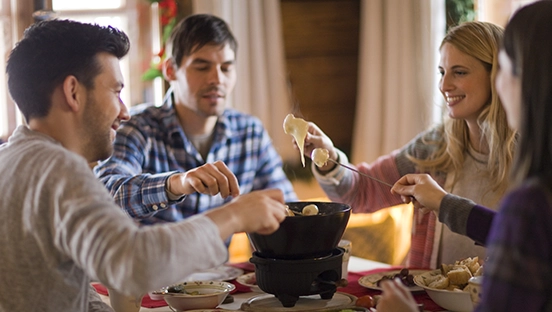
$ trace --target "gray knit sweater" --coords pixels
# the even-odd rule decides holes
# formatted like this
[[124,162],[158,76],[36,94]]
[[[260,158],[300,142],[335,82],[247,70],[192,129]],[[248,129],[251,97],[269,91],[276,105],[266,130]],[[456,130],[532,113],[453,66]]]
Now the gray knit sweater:
[[138,295],[180,281],[195,271],[209,268],[222,264],[227,258],[227,250],[219,235],[218,228],[209,218],[199,215],[180,223],[160,226],[140,227],[115,204],[103,185],[96,179],[84,158],[67,150],[49,137],[21,126],[14,133],[7,143],[0,147],[0,215],[0,311],[89,311],[95,303],[89,304],[89,286],[90,278],[100,281],[107,286],[128,294]]

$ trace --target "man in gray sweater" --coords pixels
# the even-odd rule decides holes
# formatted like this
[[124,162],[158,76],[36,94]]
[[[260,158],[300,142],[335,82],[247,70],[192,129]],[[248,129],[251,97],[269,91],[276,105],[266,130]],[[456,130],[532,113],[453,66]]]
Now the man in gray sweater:
[[238,197],[224,206],[176,223],[141,228],[119,208],[89,168],[87,163],[107,158],[112,153],[112,141],[119,123],[129,118],[128,111],[119,96],[124,83],[118,61],[128,52],[129,42],[125,34],[113,28],[62,20],[51,20],[33,25],[10,54],[7,67],[9,91],[27,121],[27,125],[18,127],[7,143],[0,146],[0,188],[3,192],[0,203],[0,311],[109,311],[90,290],[90,278],[94,279],[119,292],[131,295],[139,295],[180,281],[193,272],[221,265],[229,257],[223,240],[236,232],[272,233],[285,217],[284,199],[281,190],[258,191]]

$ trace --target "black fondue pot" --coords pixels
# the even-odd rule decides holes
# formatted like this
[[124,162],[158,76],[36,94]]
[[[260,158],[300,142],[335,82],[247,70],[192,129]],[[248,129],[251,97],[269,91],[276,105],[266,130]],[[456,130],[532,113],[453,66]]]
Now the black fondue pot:
[[348,281],[341,279],[342,261],[344,250],[337,247],[350,217],[351,207],[345,204],[328,202],[292,202],[287,204],[292,211],[301,212],[306,205],[315,204],[319,209],[319,214],[310,216],[287,216],[277,231],[269,235],[262,235],[254,233],[247,234],[256,250],[250,260],[255,266],[257,285],[264,291],[275,295],[284,307],[293,307],[300,296],[320,294],[321,299],[332,299],[337,287],[346,286]]
[[287,204],[292,211],[297,212],[301,212],[304,207],[311,204],[315,204],[319,209],[319,214],[311,216],[288,216],[280,225],[279,229],[270,235],[263,235],[255,233],[249,233],[248,236],[259,256],[263,257],[281,259],[303,259],[321,257],[330,254],[337,246],[344,232],[350,216],[351,211],[351,207],[345,204],[329,202],[291,202]]

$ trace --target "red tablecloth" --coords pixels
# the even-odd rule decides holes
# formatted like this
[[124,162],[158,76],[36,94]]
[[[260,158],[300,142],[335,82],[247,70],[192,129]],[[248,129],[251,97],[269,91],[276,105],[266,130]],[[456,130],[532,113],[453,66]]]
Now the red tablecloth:
[[[348,272],[348,285],[342,288],[338,288],[338,291],[354,295],[354,296],[359,297],[366,295],[378,295],[382,293],[377,290],[368,289],[358,284],[358,280],[363,276],[371,274],[398,269],[395,266],[394,268],[378,269],[361,272]],[[422,292],[413,294],[416,301],[423,304],[426,311],[442,311],[443,309],[432,301],[425,292]],[[142,307],[153,308],[167,306],[167,303],[163,300],[153,300],[146,294],[143,298],[141,303]],[[251,292],[249,288],[238,283],[235,280],[231,281],[237,288],[231,293],[244,292]],[[251,272],[255,267],[249,263],[232,264],[232,265],[242,269],[246,272]],[[93,285],[98,293],[105,295],[108,295],[107,289],[104,285],[97,283],[93,284]]]

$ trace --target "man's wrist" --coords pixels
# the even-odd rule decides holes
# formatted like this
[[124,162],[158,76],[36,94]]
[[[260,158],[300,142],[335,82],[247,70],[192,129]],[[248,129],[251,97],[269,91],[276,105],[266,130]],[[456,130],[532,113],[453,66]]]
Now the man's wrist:
[[171,181],[170,183],[171,179],[172,175],[168,177],[165,183],[165,189],[167,196],[170,201],[175,201],[180,199],[183,195],[184,194],[175,194],[171,192],[170,187]]

